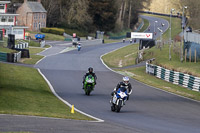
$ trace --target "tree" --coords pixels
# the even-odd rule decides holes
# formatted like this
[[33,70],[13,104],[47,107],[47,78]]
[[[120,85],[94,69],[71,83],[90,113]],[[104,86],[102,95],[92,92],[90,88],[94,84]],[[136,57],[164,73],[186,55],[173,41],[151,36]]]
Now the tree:
[[60,15],[59,16],[60,12],[59,7],[60,7],[59,5],[59,1],[51,0],[43,0],[42,3],[47,12],[47,26],[51,26],[53,27],[57,25],[59,21]]
[[116,16],[117,10],[115,2],[115,0],[89,0],[89,13],[93,20],[93,25],[95,29],[93,30],[98,30],[105,31],[105,32],[113,30],[115,28]]
[[144,8],[148,7],[151,1],[152,0],[139,0],[141,1],[135,0],[117,0],[117,5],[118,9],[117,16],[116,27],[118,27],[117,31],[118,30],[121,30],[125,28],[133,28],[133,26],[137,23],[138,19],[138,10],[140,10]]
[[66,15],[66,21],[68,25],[73,25],[73,27],[78,28],[80,28],[84,30],[89,30],[89,27],[92,23],[92,19],[88,13],[89,3],[89,1],[87,0],[77,0],[79,1],[70,0],[69,5],[70,3],[69,9]]

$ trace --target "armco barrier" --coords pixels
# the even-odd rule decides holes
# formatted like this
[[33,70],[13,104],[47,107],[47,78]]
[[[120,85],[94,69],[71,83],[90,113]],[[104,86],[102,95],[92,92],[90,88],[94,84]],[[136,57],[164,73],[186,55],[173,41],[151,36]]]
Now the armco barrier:
[[146,63],[146,73],[148,73],[157,77],[158,78],[162,79],[168,82],[170,82],[177,85],[181,85],[182,86],[190,89],[196,91],[200,91],[200,79],[199,77],[195,77],[191,75],[186,74],[174,71],[166,69],[162,67],[151,64],[147,62]]
[[0,61],[9,62],[19,62],[19,61],[21,58],[21,51],[17,53],[6,53],[0,52]]
[[2,61],[6,62],[7,60],[7,53],[0,52],[0,61]]
[[20,42],[19,44],[15,45],[15,48],[22,49],[28,48],[29,46],[30,45],[26,42]]
[[21,58],[21,53],[23,52],[19,51],[18,53],[14,53],[14,62],[19,62],[19,61]]

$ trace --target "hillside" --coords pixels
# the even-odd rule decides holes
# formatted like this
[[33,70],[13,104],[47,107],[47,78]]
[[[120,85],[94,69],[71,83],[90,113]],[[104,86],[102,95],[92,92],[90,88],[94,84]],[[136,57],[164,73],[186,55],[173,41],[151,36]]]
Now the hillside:
[[159,13],[170,14],[170,12],[172,8],[176,10],[172,13],[175,14],[179,13],[182,14],[183,10],[183,6],[187,6],[187,9],[184,9],[184,15],[186,15],[189,21],[189,25],[195,29],[200,29],[200,27],[198,23],[198,21],[200,18],[200,9],[199,11],[200,1],[198,0],[189,0],[191,1],[185,0],[152,0],[150,5],[148,7],[146,4],[146,8],[142,10],[146,11],[155,12]]

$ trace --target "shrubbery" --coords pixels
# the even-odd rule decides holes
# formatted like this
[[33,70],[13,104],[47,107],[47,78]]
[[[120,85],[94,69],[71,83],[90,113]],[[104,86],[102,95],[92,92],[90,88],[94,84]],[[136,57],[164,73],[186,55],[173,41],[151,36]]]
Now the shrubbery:
[[41,28],[41,32],[45,33],[49,33],[59,35],[63,35],[63,33],[64,33],[68,34],[72,36],[74,32],[75,33],[76,33],[77,36],[81,37],[88,36],[88,33],[86,32],[81,31],[73,29],[69,29],[55,28]]

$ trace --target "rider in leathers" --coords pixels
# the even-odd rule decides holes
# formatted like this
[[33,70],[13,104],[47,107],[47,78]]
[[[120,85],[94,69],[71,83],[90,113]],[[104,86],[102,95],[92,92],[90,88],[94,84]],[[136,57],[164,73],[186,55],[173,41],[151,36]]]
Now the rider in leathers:
[[[84,84],[85,80],[88,75],[92,75],[94,78],[94,82],[96,86],[97,75],[96,77],[96,75],[93,71],[93,69],[94,68],[90,67],[89,66],[88,71],[83,77],[83,83],[82,81],[83,85],[84,86]],[[83,86],[83,90],[84,88]]]

